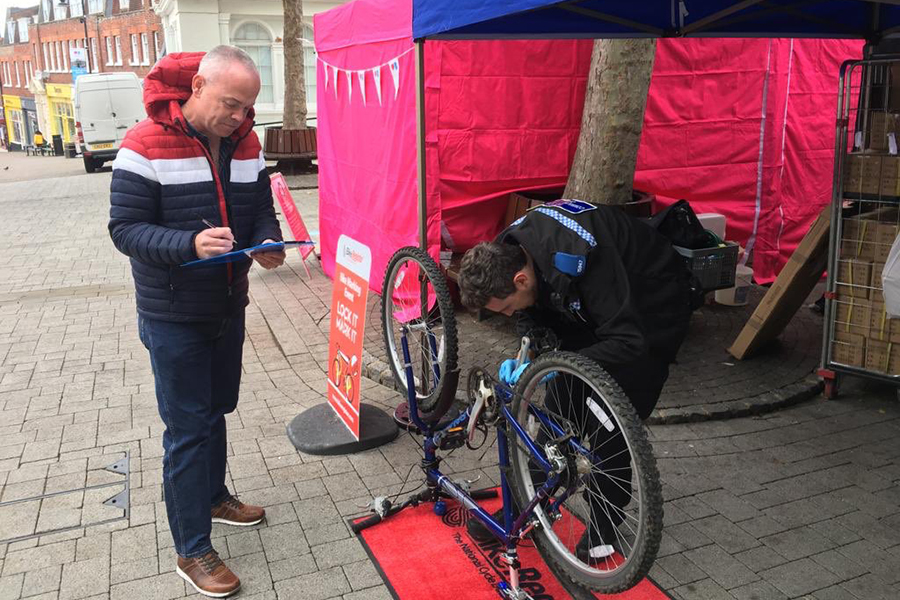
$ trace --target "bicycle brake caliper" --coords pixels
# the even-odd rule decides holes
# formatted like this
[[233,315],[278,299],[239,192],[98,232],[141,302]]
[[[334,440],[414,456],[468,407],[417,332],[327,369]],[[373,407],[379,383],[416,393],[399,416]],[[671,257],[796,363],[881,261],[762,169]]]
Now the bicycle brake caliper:
[[561,473],[565,471],[567,467],[567,461],[555,444],[547,444],[544,448],[548,462],[552,465],[555,472],[557,473]]

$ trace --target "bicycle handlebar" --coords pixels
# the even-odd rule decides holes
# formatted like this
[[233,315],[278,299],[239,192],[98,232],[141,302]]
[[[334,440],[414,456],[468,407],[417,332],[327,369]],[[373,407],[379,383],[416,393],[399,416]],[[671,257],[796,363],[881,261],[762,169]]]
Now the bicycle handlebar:
[[[361,532],[362,530],[379,523],[383,520],[383,516],[375,514],[351,525],[351,529],[355,534]],[[387,515],[391,514],[390,510]]]

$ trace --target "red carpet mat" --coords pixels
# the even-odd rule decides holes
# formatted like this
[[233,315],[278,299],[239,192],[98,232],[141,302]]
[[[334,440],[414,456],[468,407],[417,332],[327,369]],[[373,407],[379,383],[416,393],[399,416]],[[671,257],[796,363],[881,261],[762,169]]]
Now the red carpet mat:
[[[496,600],[499,596],[494,586],[501,581],[508,581],[508,570],[502,558],[504,547],[494,540],[481,544],[469,537],[465,528],[466,512],[457,502],[449,500],[447,513],[442,518],[434,514],[430,502],[408,508],[379,524],[364,530],[358,535],[393,596],[399,600]],[[520,562],[520,586],[538,600],[564,600],[569,597],[533,546],[519,546]],[[612,595],[596,594],[597,598],[613,600],[669,600],[669,596],[647,578],[629,591]],[[500,498],[479,501],[489,513],[501,507]]]

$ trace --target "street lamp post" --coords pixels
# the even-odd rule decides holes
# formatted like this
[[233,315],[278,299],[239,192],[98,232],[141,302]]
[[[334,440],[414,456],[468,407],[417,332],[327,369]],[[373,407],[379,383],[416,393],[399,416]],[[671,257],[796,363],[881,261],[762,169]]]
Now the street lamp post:
[[[82,12],[81,21],[84,27],[85,43],[85,52],[87,60],[88,72],[92,72],[90,44],[87,22],[88,11],[87,8],[87,0],[80,0],[82,5]],[[58,5],[61,6],[69,7],[71,0],[59,0]]]
[[3,88],[2,75],[0,75],[0,114],[2,116],[3,141],[7,149],[9,147],[9,143],[8,128],[6,123],[4,102],[3,99]]

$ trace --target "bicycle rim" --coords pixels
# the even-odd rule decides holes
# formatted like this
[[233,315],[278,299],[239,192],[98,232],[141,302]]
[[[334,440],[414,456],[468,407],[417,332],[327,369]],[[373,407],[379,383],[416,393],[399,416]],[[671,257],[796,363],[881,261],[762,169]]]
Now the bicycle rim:
[[[630,588],[644,577],[655,559],[662,531],[662,500],[658,474],[650,445],[645,432],[631,405],[611,379],[593,361],[568,353],[551,353],[537,360],[522,377],[512,414],[542,449],[549,443],[559,448],[567,464],[563,488],[555,491],[553,499],[562,498],[559,517],[555,521],[540,504],[535,511],[541,526],[536,535],[536,544],[547,561],[552,560],[576,583],[594,590],[610,593]],[[521,507],[532,499],[544,478],[529,467],[529,454],[518,438],[511,439],[513,490]],[[586,550],[594,547],[599,555],[588,559],[576,548],[586,528],[592,532]],[[531,408],[537,408],[552,420],[553,426],[542,422]],[[574,435],[574,440],[558,442],[562,432]],[[607,551],[607,544],[616,550],[608,556],[599,556]],[[541,383],[549,374],[555,374],[549,382]],[[566,402],[565,397],[584,400]]]
[[410,247],[399,250],[390,261],[386,274],[382,296],[382,320],[387,358],[398,389],[407,394],[407,383],[401,343],[402,328],[407,328],[407,338],[420,413],[430,413],[435,410],[444,382],[444,375],[456,366],[456,339],[455,318],[446,285],[437,266],[430,257],[419,249]]

